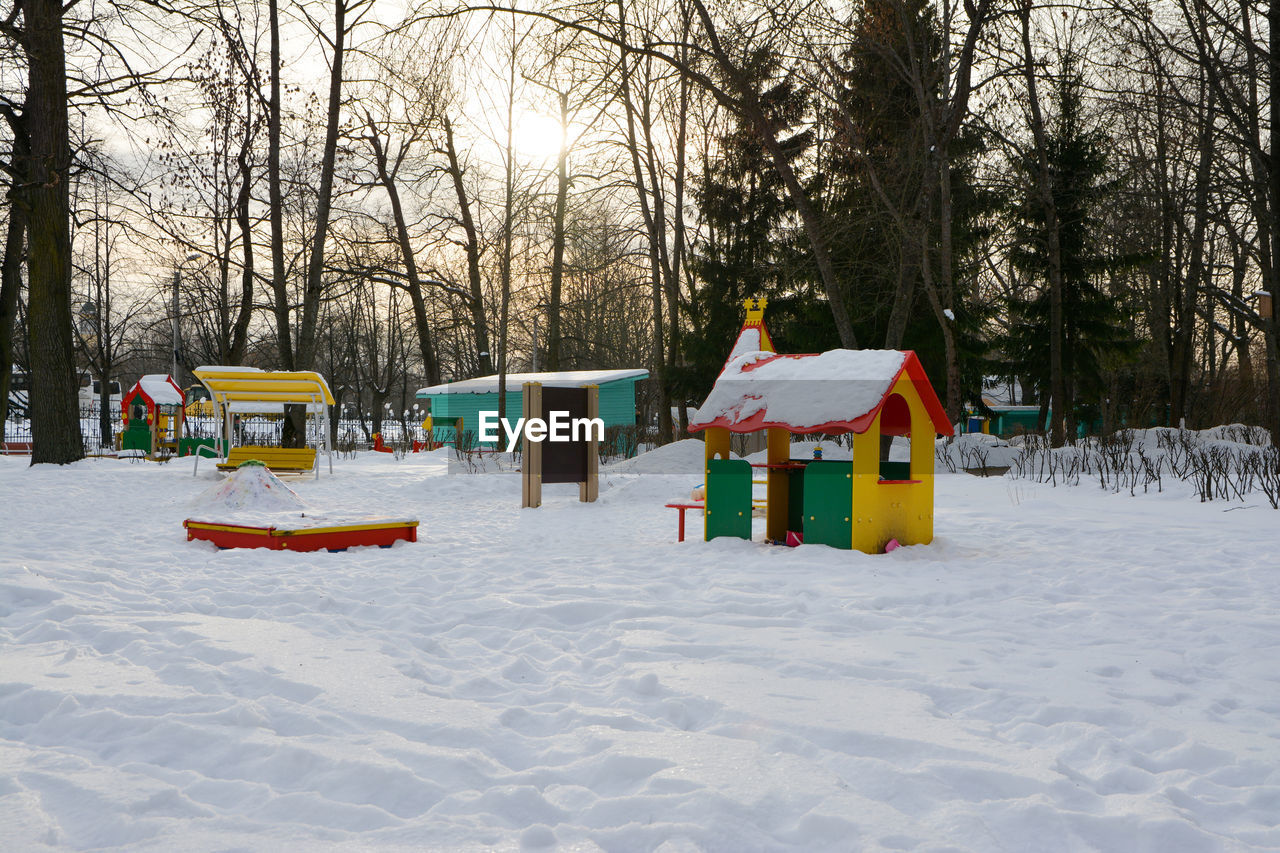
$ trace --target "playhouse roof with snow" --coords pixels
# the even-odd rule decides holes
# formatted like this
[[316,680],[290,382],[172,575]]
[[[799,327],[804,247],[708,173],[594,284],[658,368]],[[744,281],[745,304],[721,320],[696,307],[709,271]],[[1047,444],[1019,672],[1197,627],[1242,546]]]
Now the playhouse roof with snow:
[[836,349],[818,354],[782,355],[772,351],[772,342],[763,326],[763,307],[748,310],[748,319],[710,393],[689,425],[691,432],[717,426],[735,433],[749,433],[772,427],[783,428],[793,433],[864,433],[889,402],[900,379],[905,379],[916,393],[938,434],[952,435],[952,426],[914,351]]
[[182,406],[185,402],[185,395],[172,377],[166,374],[148,374],[141,377],[137,383],[127,392],[122,400],[122,404],[127,412],[130,401],[136,396],[141,396],[147,402],[149,409],[159,405]]

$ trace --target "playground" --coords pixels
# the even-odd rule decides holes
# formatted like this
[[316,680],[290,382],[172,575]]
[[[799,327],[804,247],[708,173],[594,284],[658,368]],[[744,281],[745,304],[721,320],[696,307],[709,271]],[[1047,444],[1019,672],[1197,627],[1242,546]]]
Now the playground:
[[[1182,482],[1136,495],[935,471],[933,542],[878,554],[818,545],[788,548],[764,544],[767,517],[752,518],[753,538],[676,539],[675,516],[663,503],[685,498],[702,477],[703,443],[693,439],[600,468],[598,500],[584,504],[574,483],[544,485],[540,508],[521,509],[520,473],[451,474],[448,449],[401,456],[368,451],[335,460],[333,473],[288,482],[306,504],[419,519],[417,541],[336,552],[227,548],[185,539],[195,500],[225,477],[206,463],[193,479],[191,460],[141,464],[103,457],[60,468],[0,457],[0,824],[8,849],[603,850],[1264,850],[1279,847],[1280,729],[1277,716],[1280,591],[1274,554],[1274,511],[1261,500],[1204,503]],[[811,457],[812,442],[795,441],[791,454]]]

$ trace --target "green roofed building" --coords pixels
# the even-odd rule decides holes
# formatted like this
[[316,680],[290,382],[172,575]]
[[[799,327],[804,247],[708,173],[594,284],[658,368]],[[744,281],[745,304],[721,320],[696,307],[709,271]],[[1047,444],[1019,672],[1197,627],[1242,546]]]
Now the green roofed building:
[[[574,388],[595,385],[599,387],[599,414],[606,427],[636,427],[636,382],[648,377],[648,371],[641,369],[615,369],[506,374],[506,420],[514,427],[522,410],[522,388],[524,383],[537,382],[546,387]],[[492,375],[422,388],[417,391],[416,399],[426,402],[434,440],[452,444],[457,440],[456,432],[460,421],[462,430],[479,440],[479,419],[481,411],[498,412],[499,376]],[[499,428],[500,448],[506,445]]]

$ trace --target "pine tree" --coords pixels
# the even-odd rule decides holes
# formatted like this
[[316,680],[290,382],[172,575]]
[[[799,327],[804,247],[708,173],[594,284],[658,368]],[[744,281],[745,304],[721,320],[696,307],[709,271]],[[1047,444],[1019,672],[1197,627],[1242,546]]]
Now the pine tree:
[[[860,6],[849,23],[852,37],[841,58],[839,102],[826,111],[833,135],[823,177],[827,187],[824,215],[833,230],[832,255],[847,286],[859,339],[874,345],[915,350],[932,377],[947,376],[945,342],[922,283],[921,232],[928,237],[936,281],[942,217],[936,184],[930,194],[925,185],[936,165],[930,150],[928,121],[906,67],[919,62],[927,98],[936,104],[943,98],[943,36],[934,5],[924,0],[872,0]],[[976,164],[983,153],[982,139],[973,131],[964,131],[950,143],[948,152],[950,205],[951,281],[956,282],[953,327],[960,365],[961,397],[979,401],[986,356],[984,329],[989,313],[971,289],[978,278],[978,250],[997,202],[975,179]]]
[[[910,15],[917,40],[934,46],[937,27],[928,4],[919,0],[902,3],[873,0],[862,5],[850,20],[851,41],[840,58],[838,102],[827,109],[824,119],[831,127],[830,152],[821,170],[825,200],[824,215],[831,232],[832,254],[852,306],[859,340],[896,347],[904,344],[905,326],[920,295],[919,247],[902,232],[901,223],[922,218],[921,174],[927,160],[919,101],[898,64],[914,49],[904,29],[902,15]],[[894,315],[894,299],[899,290],[910,290],[915,296]],[[931,49],[924,61],[936,59],[936,51]]]
[[[1112,297],[1102,288],[1108,274],[1132,265],[1139,259],[1108,252],[1101,229],[1106,208],[1119,188],[1108,176],[1107,134],[1084,110],[1082,77],[1069,60],[1054,81],[1052,100],[1056,112],[1047,140],[1047,155],[1052,177],[1052,191],[1059,222],[1063,285],[1063,370],[1066,381],[1066,412],[1068,435],[1074,435],[1077,418],[1098,408],[1106,392],[1108,367],[1135,352],[1135,344]],[[1036,153],[1030,152],[1017,164],[1026,188],[1013,210],[1015,239],[1010,261],[1033,282],[1030,290],[1009,299],[1010,330],[1004,346],[1008,374],[1029,377],[1041,400],[1042,423],[1047,407],[1050,324],[1044,213],[1031,184]]]
[[[736,123],[716,141],[717,158],[707,163],[694,191],[704,219],[705,236],[695,244],[691,263],[699,284],[684,307],[689,329],[682,341],[685,363],[672,375],[676,393],[691,401],[701,401],[715,381],[742,324],[742,300],[767,296],[769,305],[766,321],[774,342],[782,352],[816,352],[838,346],[840,341],[803,246],[786,227],[791,210],[786,193],[767,153],[749,129]],[[751,64],[759,80],[776,80],[760,99],[772,118],[784,129],[798,124],[806,110],[806,94],[781,72],[773,58],[760,51]],[[784,148],[798,157],[810,142],[807,130],[784,137]]]

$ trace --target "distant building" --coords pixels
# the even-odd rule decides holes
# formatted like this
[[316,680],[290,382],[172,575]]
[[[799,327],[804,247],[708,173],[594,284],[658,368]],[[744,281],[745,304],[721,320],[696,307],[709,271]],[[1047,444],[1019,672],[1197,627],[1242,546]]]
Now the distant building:
[[[606,426],[636,426],[636,382],[648,377],[648,371],[641,369],[616,369],[507,374],[505,410],[508,423],[513,426],[520,417],[523,402],[522,385],[528,382],[537,382],[546,387],[580,387],[595,385],[599,387],[599,414]],[[461,430],[478,435],[480,411],[498,412],[499,405],[499,376],[493,375],[421,388],[415,394],[417,400],[426,402],[431,420],[433,440],[453,444],[460,421]],[[503,437],[498,446],[506,445]]]

